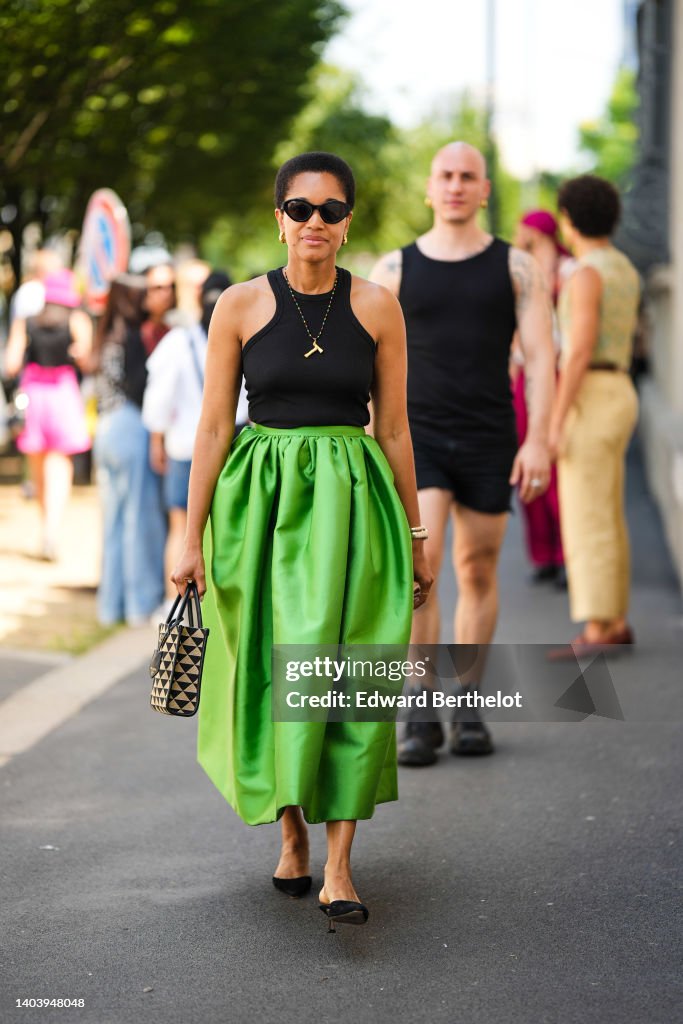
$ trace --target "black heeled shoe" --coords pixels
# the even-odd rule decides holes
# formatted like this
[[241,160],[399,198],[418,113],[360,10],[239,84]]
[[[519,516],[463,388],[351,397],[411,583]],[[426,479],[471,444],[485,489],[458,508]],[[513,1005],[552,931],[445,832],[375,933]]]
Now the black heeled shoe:
[[300,898],[307,894],[310,890],[312,883],[312,876],[302,876],[294,878],[280,878],[273,876],[272,880],[274,887],[289,897],[296,898]]
[[319,903],[319,909],[328,917],[328,932],[336,932],[335,923],[344,923],[356,925],[361,925],[367,922],[369,915],[368,908],[360,902],[345,900],[334,900],[327,904]]

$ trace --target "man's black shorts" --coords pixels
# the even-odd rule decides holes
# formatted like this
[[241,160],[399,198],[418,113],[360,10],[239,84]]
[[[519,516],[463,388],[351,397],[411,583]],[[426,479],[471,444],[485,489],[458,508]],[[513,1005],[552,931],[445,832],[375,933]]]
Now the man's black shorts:
[[411,427],[418,490],[435,487],[451,491],[456,502],[470,509],[484,513],[497,514],[510,511],[512,488],[508,482],[517,449],[517,440],[513,431],[508,432],[499,442],[476,443],[470,438],[465,442],[459,439]]

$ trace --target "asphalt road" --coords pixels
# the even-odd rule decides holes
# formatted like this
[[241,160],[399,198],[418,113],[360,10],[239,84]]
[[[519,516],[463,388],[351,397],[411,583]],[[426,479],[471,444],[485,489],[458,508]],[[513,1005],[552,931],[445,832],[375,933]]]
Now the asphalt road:
[[[278,848],[276,826],[248,828],[229,809],[194,762],[195,723],[166,719],[147,711],[148,681],[143,668],[126,678],[0,772],[2,815],[0,932],[2,1021],[110,1024],[203,1024],[322,1021],[547,1024],[670,1024],[681,1019],[681,786],[683,691],[679,682],[683,610],[654,511],[635,463],[630,476],[629,515],[634,545],[634,617],[640,645],[618,671],[625,723],[592,717],[580,724],[497,723],[497,754],[480,760],[458,760],[444,752],[435,768],[400,772],[401,800],[379,808],[372,822],[361,823],[354,849],[355,883],[372,913],[367,927],[328,934],[314,897],[292,902],[274,891],[270,879]],[[502,567],[500,640],[562,641],[571,635],[565,595],[526,586],[517,517],[507,540]],[[16,1008],[17,998],[83,998],[83,1008]],[[319,880],[324,854],[323,827],[313,828],[314,885]],[[448,621],[454,593],[444,586],[444,621]]]

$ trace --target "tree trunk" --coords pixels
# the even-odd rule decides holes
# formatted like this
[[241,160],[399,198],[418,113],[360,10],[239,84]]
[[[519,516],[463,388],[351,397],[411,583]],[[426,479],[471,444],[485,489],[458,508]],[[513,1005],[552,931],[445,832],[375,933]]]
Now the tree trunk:
[[24,223],[23,208],[23,193],[20,185],[7,185],[5,192],[8,206],[13,206],[17,210],[14,219],[6,226],[12,237],[13,244],[10,256],[10,260],[15,280],[15,290],[21,284],[22,274],[22,256]]

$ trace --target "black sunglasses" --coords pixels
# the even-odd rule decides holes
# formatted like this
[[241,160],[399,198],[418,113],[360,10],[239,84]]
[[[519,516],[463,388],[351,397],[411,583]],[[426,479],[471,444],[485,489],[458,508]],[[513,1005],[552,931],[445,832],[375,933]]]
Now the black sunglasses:
[[315,211],[319,211],[322,220],[328,224],[336,224],[340,222],[350,214],[351,208],[348,203],[337,200],[328,200],[322,204],[316,205],[304,199],[293,198],[285,201],[282,205],[282,211],[288,215],[293,221],[300,223],[308,221]]

